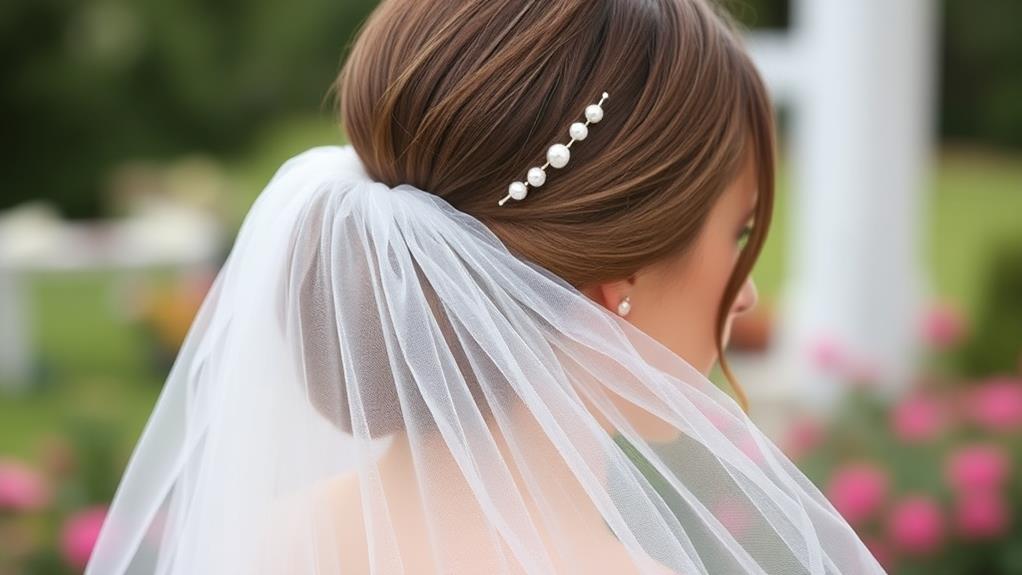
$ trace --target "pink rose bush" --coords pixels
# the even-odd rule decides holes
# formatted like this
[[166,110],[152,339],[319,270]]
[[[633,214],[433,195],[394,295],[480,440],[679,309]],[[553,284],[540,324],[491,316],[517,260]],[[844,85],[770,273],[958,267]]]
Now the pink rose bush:
[[931,554],[938,550],[944,536],[944,518],[940,505],[932,498],[922,495],[911,495],[893,505],[888,516],[887,527],[890,538],[896,548],[912,554]]
[[49,484],[43,475],[23,462],[10,458],[2,458],[0,462],[0,512],[7,511],[20,512],[37,511],[48,505],[51,497]]
[[974,389],[970,390],[965,398],[966,416],[977,425],[990,431],[997,432],[1013,432],[1022,429],[1022,378],[995,377],[983,382]]
[[989,492],[998,490],[1002,487],[1010,472],[1011,463],[1009,454],[1002,448],[996,445],[974,445],[958,448],[949,455],[946,466],[946,475],[948,483],[959,492],[966,493],[981,491]]
[[91,555],[107,513],[106,503],[116,485],[119,469],[107,469],[110,445],[98,428],[80,428],[86,431],[76,436],[73,432],[66,437],[48,435],[37,440],[37,456],[28,460],[0,455],[0,573],[81,574]]
[[[861,381],[871,375],[859,360],[832,338],[823,338],[810,348],[807,360],[826,373],[844,375],[849,387],[843,401],[827,419],[795,417],[779,442],[784,452],[812,479],[882,565],[891,573],[998,574],[1022,573],[1022,382],[1022,373],[1001,373],[972,380],[954,374],[938,357],[934,368],[915,377],[910,389],[893,400],[878,391],[886,384],[880,381]],[[934,354],[957,348],[968,333],[966,322],[952,306],[934,305],[922,319],[920,336]]]
[[836,470],[826,491],[827,496],[838,511],[853,525],[860,524],[877,513],[885,502],[888,493],[889,483],[887,472],[876,464],[870,463],[850,463]]
[[891,427],[896,436],[904,442],[927,441],[934,440],[947,425],[947,409],[943,402],[930,394],[917,394],[895,405],[891,414]]
[[1009,504],[1002,495],[995,491],[981,491],[962,494],[955,503],[955,520],[958,531],[962,537],[971,540],[995,538],[1004,535],[1009,525],[1010,518],[1009,509]]
[[84,568],[95,544],[107,512],[106,506],[97,505],[76,512],[68,518],[62,528],[61,535],[61,551],[67,563],[76,568],[80,569]]

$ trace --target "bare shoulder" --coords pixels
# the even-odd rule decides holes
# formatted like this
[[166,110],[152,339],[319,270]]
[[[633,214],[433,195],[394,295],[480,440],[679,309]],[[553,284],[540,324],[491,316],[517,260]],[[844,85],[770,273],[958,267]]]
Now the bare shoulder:
[[[309,512],[332,516],[330,535],[332,541],[321,541],[312,547],[323,553],[327,549],[346,549],[345,557],[319,557],[318,564],[344,564],[344,572],[369,573],[368,543],[357,475],[339,476],[319,483],[281,504],[277,523],[274,530],[279,538],[274,545],[283,547],[284,557],[307,557],[310,545],[308,528],[301,528],[301,523],[310,521]],[[650,556],[643,556],[643,564],[638,564],[634,555],[610,532],[602,530],[595,533],[591,531],[584,535],[576,531],[575,551],[562,557],[572,557],[582,565],[554,565],[558,572],[581,572],[595,574],[636,575],[653,573],[657,575],[680,575]],[[417,529],[418,523],[394,525],[402,554],[407,554],[411,565],[426,565],[428,543],[423,530]],[[297,572],[292,562],[289,569],[276,565],[267,573]],[[463,539],[470,536],[461,533]]]
[[[338,554],[342,546],[347,549],[366,548],[365,532],[351,527],[362,524],[360,505],[341,496],[350,490],[352,479],[345,477],[338,477],[321,481],[275,501],[260,532],[259,550],[262,558],[254,572],[260,575],[279,575],[298,572],[316,572],[325,565],[341,567],[342,561],[345,573],[357,566],[368,568],[368,564],[359,564],[357,555],[347,553],[343,559]],[[354,521],[341,521],[337,518],[352,519],[354,515]]]

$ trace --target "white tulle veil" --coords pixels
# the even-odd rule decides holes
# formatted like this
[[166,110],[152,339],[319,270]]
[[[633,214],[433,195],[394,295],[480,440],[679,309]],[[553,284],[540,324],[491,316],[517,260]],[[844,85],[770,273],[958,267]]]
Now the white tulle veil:
[[[284,163],[255,203],[185,340],[116,493],[86,574],[226,574],[571,573],[858,574],[883,572],[857,536],[806,477],[754,426],[735,402],[683,359],[548,271],[514,256],[482,223],[432,194],[408,185],[392,187],[368,179],[352,147],[328,146],[307,150]],[[660,435],[644,431],[654,421]]]

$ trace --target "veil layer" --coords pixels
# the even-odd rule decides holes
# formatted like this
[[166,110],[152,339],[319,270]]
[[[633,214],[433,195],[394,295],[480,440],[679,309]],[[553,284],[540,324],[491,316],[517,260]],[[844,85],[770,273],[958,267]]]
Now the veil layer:
[[408,185],[392,187],[370,180],[350,145],[310,148],[283,164],[254,204],[181,349],[118,488],[85,574],[457,574],[666,573],[855,574],[884,572],[860,540],[818,490],[750,421],[734,401],[685,360],[545,269],[514,256],[482,223],[432,194]]

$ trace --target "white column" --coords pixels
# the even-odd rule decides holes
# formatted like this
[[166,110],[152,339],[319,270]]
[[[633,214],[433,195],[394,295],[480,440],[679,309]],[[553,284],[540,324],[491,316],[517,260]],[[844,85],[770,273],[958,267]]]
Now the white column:
[[851,356],[876,364],[888,389],[895,393],[905,387],[917,362],[916,324],[920,303],[929,288],[922,267],[923,198],[933,138],[937,17],[937,3],[930,0],[801,0],[795,3],[793,39],[801,70],[794,96],[793,170],[792,227],[787,287],[782,304],[778,337],[791,382],[793,398],[825,408],[841,395],[842,381],[810,366],[806,350],[819,337],[834,337]]

